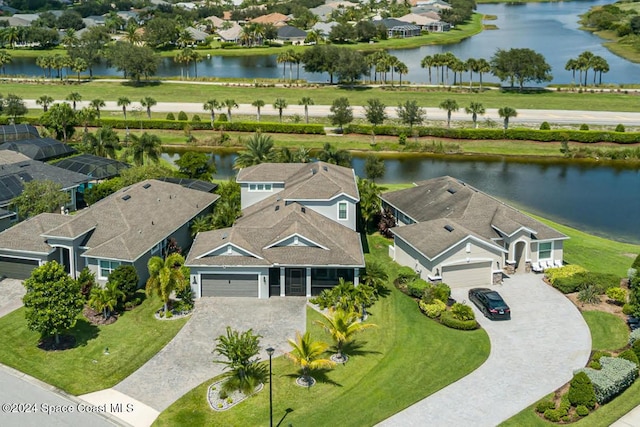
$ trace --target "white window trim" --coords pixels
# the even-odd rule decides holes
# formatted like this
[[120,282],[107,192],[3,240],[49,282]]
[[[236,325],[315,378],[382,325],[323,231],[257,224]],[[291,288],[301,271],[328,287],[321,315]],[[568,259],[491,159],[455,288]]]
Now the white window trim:
[[[118,261],[102,260],[98,260],[98,278],[101,280],[108,280],[109,276],[114,270],[122,264]],[[109,263],[109,267],[103,269],[109,270],[109,275],[108,274],[107,276],[103,276],[102,272],[103,268],[102,266],[102,262],[104,262]],[[113,265],[113,264],[118,264],[114,266]]]
[[[538,260],[551,260],[553,259],[554,249],[554,241],[547,241],[545,242],[538,242],[537,255],[538,253]],[[545,243],[550,243],[551,245],[549,252],[550,252],[550,256],[547,258],[541,258],[540,253],[540,245],[543,244],[547,244]]]
[[[273,190],[273,184],[271,183],[250,183],[247,188],[249,192],[272,192]],[[258,186],[262,186],[262,189],[259,189]],[[252,190],[252,186],[254,187]]]
[[[343,221],[344,221],[348,220],[348,203],[344,201],[340,201],[342,202],[338,202],[337,207],[337,216],[338,220]],[[343,205],[345,206],[345,217],[343,218],[340,217],[340,206]]]

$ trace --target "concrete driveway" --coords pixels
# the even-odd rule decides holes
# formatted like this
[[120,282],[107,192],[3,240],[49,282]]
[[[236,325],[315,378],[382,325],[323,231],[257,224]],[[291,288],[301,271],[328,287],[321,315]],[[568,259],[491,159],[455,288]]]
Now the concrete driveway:
[[226,333],[226,325],[240,331],[251,329],[262,336],[260,342],[263,349],[260,355],[264,360],[268,358],[265,349],[271,346],[276,349],[274,358],[289,350],[287,339],[295,337],[295,331],[304,331],[306,327],[306,298],[289,297],[264,300],[245,298],[203,298],[196,301],[196,310],[192,317],[171,342],[143,366],[116,386],[115,390],[137,400],[160,412],[164,410],[180,397],[206,380],[223,372],[224,365],[212,362],[220,357],[212,353],[216,337]]
[[17,309],[23,305],[22,298],[26,292],[21,280],[15,279],[5,278],[0,281],[0,317],[1,317]]
[[[499,292],[512,309],[511,321],[491,321],[485,318],[472,303],[478,320],[490,337],[491,351],[489,358],[480,368],[451,385],[382,422],[382,426],[414,426],[447,427],[457,425],[496,426],[569,381],[574,370],[585,366],[591,352],[591,341],[590,332],[580,313],[565,296],[542,282],[540,275],[526,274],[514,275],[501,285],[491,287]],[[453,289],[452,296],[459,301],[468,300],[467,289]]]

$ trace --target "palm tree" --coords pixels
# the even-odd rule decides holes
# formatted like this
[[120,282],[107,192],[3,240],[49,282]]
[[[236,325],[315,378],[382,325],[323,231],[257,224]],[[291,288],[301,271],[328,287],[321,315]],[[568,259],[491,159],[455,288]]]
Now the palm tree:
[[406,64],[400,61],[399,61],[394,65],[394,69],[399,75],[399,86],[403,85],[402,84],[402,75],[408,73],[408,68]]
[[36,65],[41,68],[42,68],[44,73],[44,77],[48,77],[47,70],[49,70],[49,75],[50,73],[50,65],[49,56],[41,55],[43,56],[38,56],[35,61]]
[[136,44],[141,41],[141,37],[138,31],[139,28],[137,23],[133,20],[130,20],[127,25],[125,29],[125,34],[123,38],[131,44]]
[[578,68],[582,71],[584,71],[584,86],[587,86],[587,80],[588,70],[592,68],[593,64],[594,54],[589,51],[584,51],[578,56],[577,61]]
[[327,314],[323,314],[324,319],[315,321],[315,323],[323,328],[331,337],[334,342],[337,353],[333,360],[339,363],[343,363],[347,361],[347,357],[343,353],[343,349],[344,345],[352,340],[355,335],[369,328],[377,326],[373,324],[366,324],[359,321],[359,314],[355,312],[331,308]]
[[304,106],[305,116],[305,120],[307,124],[309,123],[308,106],[310,105],[314,105],[314,100],[310,97],[304,97],[299,101],[299,105],[303,105]]
[[76,30],[72,28],[68,28],[65,32],[65,35],[62,37],[61,42],[66,48],[73,47],[77,44],[78,40],[78,37],[76,33]]
[[11,54],[6,51],[2,50],[0,52],[0,66],[2,69],[2,74],[6,74],[5,67],[6,65],[11,63],[12,62],[12,58]]
[[200,215],[192,220],[190,229],[191,231],[191,237],[195,237],[198,233],[211,230],[214,228],[211,222],[211,215]]
[[337,165],[341,166],[350,167],[351,165],[351,155],[348,151],[341,149],[337,149],[329,143],[325,143],[321,152],[317,156],[318,160]]
[[468,58],[466,62],[466,68],[468,72],[469,70],[469,78],[470,80],[469,85],[469,89],[472,89],[473,77],[473,73],[477,71],[478,63],[478,61],[474,58]]
[[157,104],[157,102],[154,98],[150,97],[144,97],[140,102],[142,106],[146,108],[148,120],[149,119],[151,118],[151,108]]
[[261,112],[261,108],[265,106],[265,102],[261,99],[256,99],[251,105],[257,108],[257,121],[260,122]]
[[73,62],[71,66],[72,70],[77,73],[77,78],[79,82],[80,80],[80,73],[84,71],[88,68],[87,62],[84,59],[80,58],[76,58]]
[[481,103],[472,101],[468,107],[465,107],[465,112],[472,115],[472,120],[474,125],[474,129],[478,127],[477,122],[477,118],[478,114],[482,115],[485,113],[485,109],[483,105]]
[[43,111],[46,112],[48,111],[48,108],[54,101],[53,97],[46,95],[42,95],[35,101],[37,105],[42,105],[43,107]]
[[429,84],[432,84],[432,68],[435,64],[434,63],[434,57],[429,55],[426,55],[421,61],[421,67],[424,68],[428,69],[428,80]]
[[83,124],[84,128],[84,133],[87,134],[88,132],[88,125],[95,119],[96,115],[96,113],[94,109],[88,107],[84,107],[78,114],[78,117],[81,124]]
[[[368,286],[375,290],[377,294],[381,294],[381,290],[386,289],[386,284],[389,278],[387,272],[381,263],[375,262],[368,262],[365,269],[364,273],[362,273],[359,286],[363,285]],[[379,196],[380,192],[378,192],[376,198],[377,196],[379,200]]]
[[[88,301],[88,305],[95,310],[103,313],[103,318],[106,319],[108,318],[108,312],[109,298],[107,294],[105,289],[100,287],[94,286],[91,290]],[[111,305],[111,309],[113,309],[114,305]]]
[[148,264],[149,278],[146,284],[146,291],[147,295],[158,294],[164,303],[164,312],[166,316],[168,309],[168,303],[172,292],[179,290],[188,285],[188,278],[184,273],[184,258],[179,253],[172,253],[163,260],[161,257],[155,256],[149,259]]
[[608,62],[603,57],[599,56],[595,56],[592,61],[593,61],[592,67],[594,71],[594,83],[595,85],[596,74],[599,73],[599,80],[598,85],[602,85],[602,74],[609,72],[610,68]]
[[157,163],[159,160],[162,152],[161,147],[161,141],[158,136],[144,132],[141,136],[131,135],[132,140],[127,148],[126,154],[132,156],[135,164],[141,166],[145,164],[145,158],[150,161]]
[[91,153],[97,156],[115,159],[116,157],[116,153],[120,148],[119,138],[116,132],[111,127],[102,127],[94,134],[85,134],[85,141]]
[[447,127],[450,128],[451,116],[453,111],[458,111],[459,107],[457,103],[454,99],[446,99],[440,103],[439,108],[447,111]]
[[89,105],[96,113],[98,119],[100,119],[100,108],[105,106],[106,105],[104,100],[100,99],[95,99],[91,101],[90,101]]
[[286,63],[289,61],[290,57],[289,51],[284,51],[286,52],[282,52],[277,56],[276,61],[278,64],[282,63],[283,65],[283,81],[286,77]]
[[504,120],[504,130],[508,129],[509,121],[509,119],[513,117],[517,117],[517,112],[514,108],[510,107],[501,107],[498,111],[499,117],[503,118]]
[[476,67],[476,71],[479,75],[480,87],[480,91],[482,91],[482,84],[483,80],[482,79],[483,73],[487,73],[491,71],[491,67],[490,63],[483,58],[481,58],[477,60]]
[[276,153],[273,149],[274,143],[271,137],[260,133],[256,133],[249,138],[245,146],[246,151],[240,152],[234,163],[234,168],[237,169],[243,168],[262,163],[266,163],[273,162],[276,158]]
[[217,343],[214,352],[228,359],[215,362],[224,364],[231,371],[224,374],[226,380],[222,387],[223,391],[231,392],[238,389],[246,395],[250,395],[259,384],[266,382],[269,374],[265,364],[260,362],[257,356],[260,350],[259,343],[260,335],[254,334],[251,329],[240,333],[231,329],[228,325],[226,331],[226,335],[220,335],[216,341]]
[[21,28],[13,26],[9,26],[2,30],[2,37],[6,42],[10,44],[11,48],[14,49],[16,43],[20,41],[22,37],[22,32]]
[[313,341],[308,331],[303,335],[296,331],[296,337],[295,341],[291,339],[288,340],[293,351],[284,354],[286,357],[293,361],[293,363],[301,367],[302,371],[301,382],[309,386],[313,385],[315,381],[309,374],[309,372],[318,369],[327,369],[335,367],[335,363],[329,359],[322,358],[324,352],[328,349],[329,345],[323,342],[317,341]]
[[131,103],[130,99],[127,97],[119,97],[117,101],[117,105],[122,107],[123,114],[125,122],[127,119],[127,108]]
[[64,99],[72,102],[73,110],[76,111],[76,106],[78,101],[79,103],[82,99],[82,98],[81,94],[77,92],[72,92]]
[[227,99],[222,102],[222,106],[227,107],[228,119],[230,123],[232,120],[232,109],[234,108],[238,108],[238,104],[232,99]]
[[565,66],[565,70],[573,72],[572,73],[572,82],[575,82],[575,77],[576,71],[578,68],[578,61],[575,59],[571,58],[566,62]]
[[210,111],[211,123],[212,130],[214,128],[215,112],[216,109],[220,108],[220,103],[215,99],[210,99],[203,104],[203,109],[206,110]]
[[287,108],[288,104],[285,98],[277,98],[273,104],[273,108],[278,110],[279,112],[279,118],[281,124],[282,122],[283,109]]

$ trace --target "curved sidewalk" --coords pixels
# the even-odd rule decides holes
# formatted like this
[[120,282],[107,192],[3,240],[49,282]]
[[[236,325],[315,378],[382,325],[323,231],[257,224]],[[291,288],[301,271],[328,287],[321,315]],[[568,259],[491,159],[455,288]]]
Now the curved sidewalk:
[[[492,287],[500,292],[512,309],[512,321],[495,322],[487,319],[474,307],[478,320],[489,335],[491,342],[491,352],[486,362],[474,372],[423,400],[398,413],[378,425],[385,426],[423,426],[436,427],[465,426],[483,427],[496,426],[560,387],[571,379],[573,370],[586,366],[591,350],[591,338],[589,329],[578,310],[566,297],[542,282],[541,276],[532,273],[515,275],[502,285]],[[467,289],[453,289],[453,295],[458,301],[467,300]]]

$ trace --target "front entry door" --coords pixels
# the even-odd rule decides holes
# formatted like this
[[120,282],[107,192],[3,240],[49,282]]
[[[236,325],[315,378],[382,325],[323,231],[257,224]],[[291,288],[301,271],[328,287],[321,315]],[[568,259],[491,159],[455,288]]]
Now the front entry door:
[[288,270],[287,280],[286,287],[286,295],[295,296],[305,296],[305,273],[303,269],[297,268],[293,268]]

